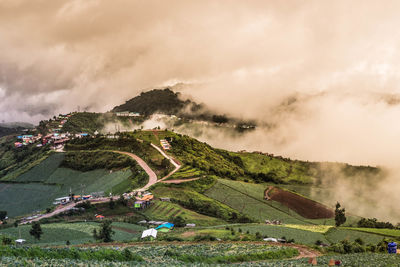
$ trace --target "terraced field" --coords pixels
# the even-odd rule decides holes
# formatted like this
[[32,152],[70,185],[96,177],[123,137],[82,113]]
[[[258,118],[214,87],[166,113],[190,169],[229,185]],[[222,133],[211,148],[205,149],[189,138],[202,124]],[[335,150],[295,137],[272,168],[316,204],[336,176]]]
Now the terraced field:
[[[286,207],[287,212],[284,212],[285,208],[273,206],[262,199],[263,193],[260,196],[260,188],[244,183],[237,183],[235,188],[230,185],[236,183],[225,180],[219,180],[214,186],[205,193],[205,195],[227,205],[232,208],[251,217],[256,221],[263,222],[267,219],[270,220],[279,220],[285,223],[298,224],[310,224],[304,221],[299,215],[295,216],[288,214],[289,211]],[[243,186],[243,188],[237,188]]]
[[184,208],[177,204],[169,202],[155,201],[155,203],[149,208],[144,211],[144,214],[152,219],[157,220],[168,221],[172,217],[180,216],[185,219],[186,223],[194,223],[197,225],[205,225],[203,226],[212,225],[217,225],[226,223],[222,220],[197,213],[193,211]]
[[190,166],[185,166],[168,178],[168,180],[178,180],[185,179],[196,178],[201,176],[205,173],[201,171]]

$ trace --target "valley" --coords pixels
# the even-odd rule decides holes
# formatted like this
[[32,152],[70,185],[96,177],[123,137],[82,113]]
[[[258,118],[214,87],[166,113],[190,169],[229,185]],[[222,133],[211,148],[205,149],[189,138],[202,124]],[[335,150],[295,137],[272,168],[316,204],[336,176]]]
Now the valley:
[[[400,239],[400,230],[394,222],[384,224],[386,228],[366,227],[360,224],[362,217],[353,207],[346,208],[346,221],[337,225],[335,205],[339,200],[325,182],[336,176],[352,179],[357,176],[357,182],[367,181],[371,186],[385,174],[378,168],[337,163],[324,163],[295,160],[262,152],[232,151],[216,148],[189,136],[168,129],[140,129],[146,118],[136,116],[119,118],[116,114],[82,113],[70,113],[59,133],[70,137],[56,148],[58,138],[43,145],[40,140],[14,147],[18,135],[8,135],[0,139],[0,152],[2,156],[0,163],[0,210],[6,211],[8,217],[0,227],[0,240],[24,240],[24,245],[39,249],[56,250],[60,248],[73,249],[79,254],[87,248],[104,249],[103,253],[111,253],[111,248],[121,247],[125,256],[114,255],[115,266],[139,265],[144,261],[151,265],[166,264],[226,264],[234,262],[244,266],[260,263],[273,267],[277,259],[282,266],[307,266],[306,259],[315,258],[324,263],[330,257],[352,263],[358,256],[375,261],[395,262],[399,257],[382,257],[388,243]],[[56,265],[91,263],[102,265],[106,259],[99,255],[72,258],[66,254],[55,261]],[[32,262],[49,258],[24,256],[0,246],[6,256],[1,259],[1,263],[28,259]],[[132,130],[105,132],[107,123],[124,124],[128,127],[136,124]],[[110,222],[111,239],[105,242],[94,235]],[[54,122],[43,122],[35,131],[42,131],[44,136],[58,122],[56,117]],[[43,234],[37,240],[29,233],[36,222],[40,223]],[[157,238],[141,238],[146,230],[158,228]],[[172,229],[158,229],[167,222],[174,224]],[[67,199],[65,203],[53,204],[59,198]]]

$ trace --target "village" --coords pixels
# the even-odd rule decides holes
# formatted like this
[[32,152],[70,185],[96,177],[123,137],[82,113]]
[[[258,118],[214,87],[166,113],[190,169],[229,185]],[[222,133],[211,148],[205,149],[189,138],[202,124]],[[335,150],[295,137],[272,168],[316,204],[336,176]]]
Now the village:
[[[67,123],[72,114],[67,114],[65,115],[60,115],[54,118],[54,120],[48,125],[53,127],[48,130],[51,132],[44,136],[40,133],[35,134],[29,134],[21,135],[17,136],[18,141],[14,143],[14,148],[20,148],[24,146],[35,145],[37,147],[41,147],[47,145],[51,145],[50,149],[58,151],[62,151],[66,142],[72,139],[85,137],[90,135],[87,133],[78,133],[73,135],[67,132],[65,134],[62,130],[63,126]],[[37,132],[37,128],[33,129],[27,129],[23,131],[27,132]]]

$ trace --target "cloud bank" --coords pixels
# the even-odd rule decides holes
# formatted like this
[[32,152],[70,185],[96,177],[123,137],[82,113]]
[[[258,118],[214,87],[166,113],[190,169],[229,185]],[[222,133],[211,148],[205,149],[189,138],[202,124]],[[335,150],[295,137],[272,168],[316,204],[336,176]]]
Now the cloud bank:
[[241,1],[195,1],[106,1],[88,0],[54,1],[2,0],[0,6],[0,120],[11,121],[25,120],[35,122],[61,112],[76,110],[106,111],[144,90],[181,81],[192,84],[183,88],[184,93],[220,112],[258,121],[261,128],[236,142],[224,142],[223,136],[210,139],[210,143],[228,148],[261,150],[301,159],[343,161],[359,164],[384,165],[396,165],[400,147],[397,141],[400,129],[396,122],[400,114],[399,73],[400,59],[399,52],[400,37],[397,33],[400,5],[399,1],[333,1],[254,1],[250,3]]

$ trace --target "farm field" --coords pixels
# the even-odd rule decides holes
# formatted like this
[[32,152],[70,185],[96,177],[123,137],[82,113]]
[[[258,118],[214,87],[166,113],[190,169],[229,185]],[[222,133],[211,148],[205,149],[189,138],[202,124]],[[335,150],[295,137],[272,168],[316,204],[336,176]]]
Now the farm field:
[[342,227],[342,229],[353,230],[362,232],[369,233],[386,236],[396,237],[400,237],[400,230],[392,229],[386,229],[368,228],[358,228]]
[[186,209],[177,204],[169,202],[155,201],[154,204],[143,212],[145,215],[154,220],[159,220],[168,221],[172,217],[181,216],[188,223],[193,223],[200,226],[218,225],[225,224],[223,220],[216,218],[211,217],[197,213],[193,211]]
[[[77,266],[87,265],[94,266],[199,266],[210,266],[210,264],[221,266],[227,266],[233,262],[245,266],[242,264],[252,265],[257,262],[253,260],[264,260],[260,263],[273,263],[278,259],[282,260],[293,257],[298,255],[298,251],[294,248],[255,243],[256,244],[247,243],[235,244],[231,243],[213,244],[184,244],[178,245],[174,244],[168,245],[163,244],[161,245],[136,244],[127,248],[131,254],[139,256],[140,262],[125,262],[121,259],[110,262],[113,257],[105,257],[102,255],[108,255],[102,253],[96,254],[106,259],[104,261],[76,259],[33,259],[11,256],[9,249],[7,257],[0,258],[0,264],[10,264],[12,258],[15,262],[13,263],[25,263],[25,266],[34,266],[31,264],[49,264],[52,266]],[[76,254],[69,253],[69,257],[74,255],[81,257],[85,257],[85,249],[76,249]],[[99,250],[97,248],[86,250],[92,254]],[[110,247],[102,250],[107,250],[111,253]],[[43,250],[42,254],[38,253],[41,256],[47,252]],[[52,252],[49,249],[47,253]]]
[[57,170],[64,159],[65,155],[64,153],[54,153],[42,162],[27,172],[21,175],[15,179],[16,181],[21,182],[30,182],[35,181],[46,182],[47,179]]
[[[235,189],[231,186],[233,182],[225,180],[219,180],[212,188],[206,191],[205,195],[218,201],[223,203],[240,212],[243,213],[260,222],[264,222],[266,219],[271,220],[279,220],[284,223],[299,224],[310,224],[302,220],[300,216],[293,216],[285,212],[278,208],[271,205],[267,201],[263,200],[263,193],[260,197],[260,188],[248,184],[237,182],[236,188],[240,187],[239,189]],[[229,187],[224,183],[230,183]]]
[[[330,259],[339,260],[342,262],[342,266],[383,267],[393,266],[391,267],[399,266],[400,258],[400,254],[389,255],[386,253],[359,253],[357,254],[335,255],[328,255],[317,257],[317,266],[327,266]],[[307,258],[303,258],[305,259],[290,260],[273,264],[274,263],[268,263],[262,266],[267,266],[276,267],[274,266],[285,267],[294,266],[305,267],[310,266]]]
[[168,178],[168,180],[183,179],[196,178],[201,176],[205,173],[197,169],[193,168],[189,166],[185,166]]
[[[43,235],[39,241],[35,241],[33,237],[28,233],[32,226],[28,225],[22,225],[16,228],[14,227],[0,230],[0,236],[3,235],[11,237],[15,240],[20,237],[27,240],[27,244],[52,245],[65,245],[67,239],[72,244],[82,244],[88,242],[93,242],[95,241],[92,236],[93,230],[99,228],[101,224],[94,222],[89,222],[83,223],[64,223],[42,224]],[[114,222],[112,225],[114,232],[113,239],[117,241],[126,241],[135,239],[140,236],[145,227],[119,222],[118,223]]]
[[87,193],[102,191],[108,192],[115,188],[123,192],[113,191],[113,193],[120,193],[124,192],[120,185],[126,183],[133,175],[131,170],[123,170],[110,173],[110,171],[104,170],[97,170],[86,172],[81,172],[69,169],[56,167],[62,162],[63,154],[54,154],[31,170],[16,178],[19,183],[0,183],[0,210],[7,210],[9,216],[18,216],[30,213],[37,210],[43,210],[51,206],[55,198],[61,197],[69,194],[70,190],[79,194],[82,192]]
[[[111,265],[110,262],[67,259],[29,259],[18,257],[2,257],[0,260],[0,265],[11,266],[38,266],[42,265],[47,266],[66,266],[70,267],[79,266],[94,266],[107,267],[112,266],[116,267],[139,266],[143,266],[144,262],[113,262]],[[392,255],[373,253],[365,253],[361,254],[333,255],[317,257],[317,266],[327,266],[330,259],[342,260],[342,266],[385,267],[390,266],[397,266],[400,259],[400,255]],[[310,265],[307,258],[303,259],[293,260],[280,260],[279,262],[274,260],[257,262],[257,261],[250,262],[236,263],[235,266],[252,266],[256,267],[260,266],[271,267],[309,267]],[[146,261],[145,266],[197,266],[193,263],[186,263],[167,257],[163,257],[159,256],[159,253],[155,253],[153,257],[149,257]],[[233,266],[230,264],[218,264],[218,266]],[[210,266],[205,264],[196,264],[199,266]]]
[[339,242],[346,239],[346,240],[353,241],[358,238],[361,238],[364,242],[368,244],[368,243],[375,244],[381,241],[384,237],[380,235],[352,230],[343,229],[339,228],[331,228],[325,235],[327,240],[331,242],[329,243],[334,243]]

